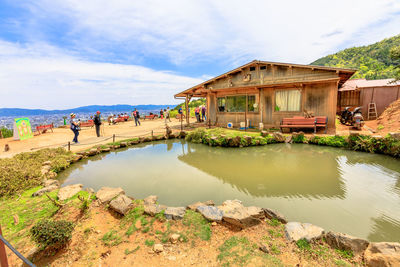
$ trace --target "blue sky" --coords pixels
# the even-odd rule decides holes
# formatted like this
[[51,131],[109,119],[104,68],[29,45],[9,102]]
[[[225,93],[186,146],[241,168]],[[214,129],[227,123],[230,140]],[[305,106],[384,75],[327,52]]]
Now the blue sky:
[[318,58],[348,47],[369,44],[400,33],[400,1],[394,0],[371,1],[367,0],[347,0],[271,1],[203,0],[181,1],[81,0],[0,0],[0,100],[0,107],[12,107],[58,109],[94,104],[172,104],[180,101],[173,99],[173,94],[254,59],[273,61],[308,64]]

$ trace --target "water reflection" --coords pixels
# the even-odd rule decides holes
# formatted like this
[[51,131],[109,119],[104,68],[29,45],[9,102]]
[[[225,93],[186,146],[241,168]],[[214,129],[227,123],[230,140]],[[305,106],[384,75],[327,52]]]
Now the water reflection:
[[330,230],[343,232],[375,241],[400,241],[400,166],[399,161],[386,156],[355,152],[326,147],[307,145],[274,145],[237,149],[208,147],[200,144],[187,144],[181,141],[161,141],[156,143],[144,144],[100,155],[84,160],[65,171],[60,175],[65,184],[82,183],[97,190],[102,186],[123,187],[128,194],[139,199],[151,194],[158,194],[160,203],[174,206],[185,205],[201,200],[214,199],[218,204],[227,199],[240,199],[247,205],[254,205],[273,208],[282,212],[291,220],[310,222]]

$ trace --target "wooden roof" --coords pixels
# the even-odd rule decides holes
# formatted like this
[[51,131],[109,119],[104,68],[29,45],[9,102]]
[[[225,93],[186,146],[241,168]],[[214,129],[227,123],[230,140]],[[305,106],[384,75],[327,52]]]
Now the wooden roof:
[[245,68],[258,65],[268,65],[283,66],[290,67],[305,68],[314,70],[321,70],[334,71],[338,73],[339,79],[339,88],[358,70],[354,69],[340,68],[322,66],[312,65],[307,65],[287,63],[272,62],[266,61],[254,60],[250,62],[232,70],[215,77],[204,82],[194,86],[179,93],[174,96],[177,97],[184,97],[187,95],[194,95],[195,90],[199,89],[212,82],[243,70]]

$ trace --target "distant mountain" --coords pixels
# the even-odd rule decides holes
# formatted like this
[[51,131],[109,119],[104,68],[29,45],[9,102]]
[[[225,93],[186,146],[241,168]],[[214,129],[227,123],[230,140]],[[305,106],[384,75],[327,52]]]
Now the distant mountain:
[[400,63],[392,60],[390,57],[390,50],[395,47],[400,46],[400,35],[398,35],[393,37],[385,39],[379,42],[366,46],[355,47],[346,49],[331,55],[323,57],[311,63],[311,65],[315,65],[335,67],[346,68],[353,68],[358,69],[358,72],[352,76],[352,79],[360,78],[373,79],[382,79],[395,77],[396,73],[396,68]]
[[136,106],[128,105],[112,105],[108,106],[102,105],[91,105],[89,106],[85,106],[71,109],[59,110],[54,110],[32,109],[8,108],[0,108],[0,116],[23,116],[38,115],[61,114],[78,113],[85,112],[85,113],[98,111],[105,112],[116,112],[114,113],[125,111],[125,112],[133,110],[135,108],[141,112],[146,111],[155,111],[161,109],[167,108],[168,106],[172,107],[175,105],[134,105]]

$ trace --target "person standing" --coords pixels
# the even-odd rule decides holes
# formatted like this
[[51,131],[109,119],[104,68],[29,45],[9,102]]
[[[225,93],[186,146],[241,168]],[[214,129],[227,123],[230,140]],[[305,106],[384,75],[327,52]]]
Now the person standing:
[[139,112],[135,109],[137,108],[135,108],[133,113],[135,121],[135,125],[138,126],[139,123],[139,127],[141,125],[139,120],[140,118]]
[[73,113],[71,113],[70,116],[71,118],[70,123],[70,127],[74,134],[74,137],[72,141],[75,143],[80,143],[78,142],[78,138],[80,127],[80,122],[76,119],[76,115]]
[[170,115],[170,109],[171,108],[167,107],[166,116],[169,121],[170,122],[171,122]]
[[160,118],[163,119],[163,109],[161,109],[160,112]]
[[180,122],[181,121],[183,120],[183,113],[182,106],[180,106],[178,110]]
[[94,122],[96,130],[96,133],[97,137],[100,137],[100,128],[102,123],[101,120],[100,111],[97,111],[95,116],[94,117]]
[[203,123],[206,119],[206,107],[203,105],[201,109],[202,119]]
[[200,122],[200,118],[199,107],[196,107],[195,110],[195,115],[197,122]]

